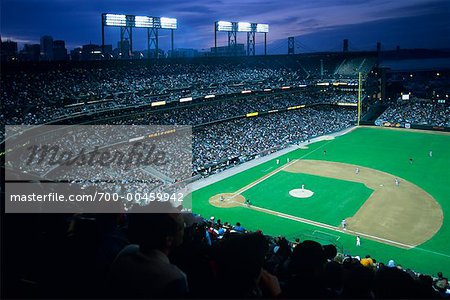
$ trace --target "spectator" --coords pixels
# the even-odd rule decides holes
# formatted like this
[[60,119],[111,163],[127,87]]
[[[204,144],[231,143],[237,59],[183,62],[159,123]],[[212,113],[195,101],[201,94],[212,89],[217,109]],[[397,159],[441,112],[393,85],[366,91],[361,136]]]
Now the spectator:
[[324,278],[324,269],[326,261],[326,257],[322,247],[318,242],[307,240],[295,247],[288,265],[289,278],[287,280],[283,292],[282,297],[291,298],[309,298],[320,299],[332,297],[331,291],[327,290]]
[[268,249],[267,242],[263,236],[257,233],[249,234],[238,234],[236,233],[224,238],[217,246],[214,257],[216,278],[216,287],[217,295],[226,298],[247,298],[276,297],[280,292],[280,290],[277,279],[262,269],[265,255]]
[[129,233],[130,241],[138,246],[130,250],[129,246],[118,256],[112,267],[110,277],[108,283],[108,290],[114,298],[121,297],[127,298],[182,297],[187,295],[188,291],[187,279],[185,274],[177,267],[170,263],[168,256],[171,251],[182,243],[184,228],[182,215],[174,213],[155,213],[151,214],[135,213],[130,216],[129,223]]
[[233,225],[233,230],[238,231],[236,232],[241,232],[241,233],[245,232],[245,228],[241,226],[241,223],[239,222],[238,221],[234,227]]

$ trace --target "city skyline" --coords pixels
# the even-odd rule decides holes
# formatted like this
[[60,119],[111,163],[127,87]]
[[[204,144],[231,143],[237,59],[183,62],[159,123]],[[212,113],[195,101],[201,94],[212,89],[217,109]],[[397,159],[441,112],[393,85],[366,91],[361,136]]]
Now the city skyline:
[[[213,46],[214,22],[218,20],[259,22],[269,24],[268,45],[269,54],[285,53],[287,49],[287,37],[292,36],[300,37],[296,39],[296,52],[338,51],[341,47],[343,39],[350,39],[350,50],[374,50],[377,42],[381,42],[384,50],[393,49],[398,45],[404,48],[450,48],[450,2],[443,0],[404,0],[394,1],[372,0],[351,0],[335,1],[329,0],[307,1],[296,1],[292,0],[276,1],[253,0],[244,2],[235,0],[224,1],[218,0],[212,1],[200,0],[189,2],[170,0],[163,3],[154,1],[132,0],[128,1],[112,0],[106,2],[82,0],[48,0],[44,1],[30,0],[2,0],[1,15],[1,31],[2,39],[10,39],[18,42],[20,49],[25,44],[37,44],[42,35],[51,35],[55,39],[66,41],[66,45],[69,50],[89,43],[101,44],[101,13],[105,12],[169,17],[178,18],[178,28],[175,32],[175,48],[194,48],[200,50],[208,50]],[[134,30],[134,50],[146,50],[146,30]],[[115,48],[119,39],[119,29],[107,27],[105,44],[111,44]],[[170,33],[162,31],[160,35],[160,45],[162,49],[169,50]],[[261,55],[263,38],[257,35],[256,40],[256,52]],[[226,45],[226,34],[221,32],[218,36],[218,46]],[[246,37],[238,34],[238,43],[245,43]]]

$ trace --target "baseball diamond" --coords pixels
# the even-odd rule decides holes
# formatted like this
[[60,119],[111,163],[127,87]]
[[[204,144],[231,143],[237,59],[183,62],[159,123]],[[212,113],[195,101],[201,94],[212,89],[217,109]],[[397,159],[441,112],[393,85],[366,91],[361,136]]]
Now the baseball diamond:
[[[450,222],[444,217],[450,208],[449,198],[450,186],[443,184],[450,174],[450,158],[445,150],[450,147],[450,133],[380,128],[359,128],[333,139],[329,137],[308,145],[300,145],[291,151],[266,161],[228,177],[225,172],[216,176],[218,181],[193,192],[194,209],[203,215],[213,215],[217,218],[245,222],[252,230],[260,229],[269,234],[299,237],[309,231],[316,230],[339,236],[345,251],[362,254],[368,249],[383,259],[393,258],[401,263],[429,273],[450,265],[450,252],[447,248]],[[301,189],[302,185],[315,193],[311,197],[300,199],[289,194],[294,189]],[[363,242],[357,249],[353,240],[358,235]],[[439,149],[434,149],[432,160],[428,151],[434,145],[440,145]],[[347,227],[344,231],[340,223],[342,219],[346,219]],[[407,162],[410,155],[415,158],[414,165]],[[246,198],[251,199],[251,205],[245,205]],[[280,165],[276,165],[276,159],[280,161]]]

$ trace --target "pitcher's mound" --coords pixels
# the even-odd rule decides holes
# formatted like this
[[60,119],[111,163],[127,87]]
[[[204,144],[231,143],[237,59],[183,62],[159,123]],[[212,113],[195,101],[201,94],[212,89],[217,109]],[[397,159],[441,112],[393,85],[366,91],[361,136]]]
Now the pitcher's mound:
[[306,189],[293,189],[295,190],[291,190],[289,193],[292,197],[301,198],[308,198],[312,196],[315,193],[311,191]]

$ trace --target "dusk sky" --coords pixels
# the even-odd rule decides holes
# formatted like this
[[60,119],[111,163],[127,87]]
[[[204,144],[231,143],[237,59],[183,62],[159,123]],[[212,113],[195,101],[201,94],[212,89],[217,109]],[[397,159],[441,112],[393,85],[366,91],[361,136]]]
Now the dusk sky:
[[[374,50],[377,41],[381,42],[384,49],[393,49],[397,44],[404,48],[450,48],[450,0],[271,0],[196,0],[188,1],[166,0],[157,1],[149,0],[1,0],[1,36],[3,40],[8,38],[19,42],[19,49],[25,43],[39,43],[40,35],[51,35],[56,39],[65,40],[68,49],[90,43],[101,44],[101,16],[102,12],[168,17],[178,18],[178,28],[175,33],[175,48],[185,48],[208,49],[213,46],[213,23],[218,20],[267,23],[271,26],[268,38],[268,53],[287,53],[287,36],[296,36],[296,52],[339,51],[342,47],[342,40],[347,37],[350,41],[350,50]],[[134,30],[134,50],[146,49],[146,30]],[[116,47],[120,32],[118,28],[106,28],[106,44],[112,44]],[[161,47],[167,50],[169,43],[169,31],[161,31],[160,36]],[[256,35],[257,53],[261,53],[263,36]],[[220,33],[219,45],[226,45],[226,33]],[[243,33],[238,35],[238,43],[244,43],[247,36]]]

